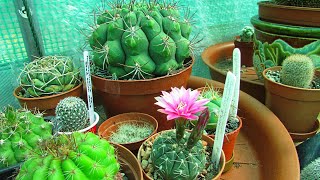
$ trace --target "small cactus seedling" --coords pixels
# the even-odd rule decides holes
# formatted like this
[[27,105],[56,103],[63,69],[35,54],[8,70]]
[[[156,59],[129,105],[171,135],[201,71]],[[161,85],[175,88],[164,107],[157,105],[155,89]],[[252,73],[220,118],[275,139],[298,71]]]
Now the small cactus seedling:
[[80,180],[114,180],[116,174],[118,173],[120,166],[116,158],[114,147],[109,144],[107,140],[101,139],[93,133],[88,133],[84,134],[76,132],[71,135],[64,135],[54,136],[40,145],[41,151],[33,154],[33,157],[28,159],[22,166],[16,180],[33,180],[38,179],[61,180],[79,179]]
[[305,55],[297,54],[295,54],[288,57],[283,61],[282,68],[280,72],[280,82],[283,84],[295,87],[304,88],[309,88],[314,76],[314,65],[312,59]]
[[3,113],[0,113],[0,169],[17,164],[24,161],[29,157],[31,152],[39,150],[38,148],[38,144],[52,136],[52,125],[44,121],[44,120],[41,114],[34,115],[29,111],[24,109],[16,110],[12,107],[8,106]]
[[248,26],[245,27],[241,30],[240,39],[241,42],[252,42],[253,40],[254,33],[254,29],[252,27]]
[[87,106],[85,102],[81,99],[77,97],[67,97],[59,102],[56,108],[56,117],[57,115],[56,121],[58,121],[59,129],[59,131],[64,132],[72,132],[80,130],[86,128],[89,124],[89,119]]
[[21,73],[19,77],[20,85],[22,89],[21,96],[28,98],[44,96],[61,93],[69,90],[76,86],[80,83],[80,73],[79,69],[75,68],[72,60],[67,57],[49,56],[46,57],[38,58],[25,66]]

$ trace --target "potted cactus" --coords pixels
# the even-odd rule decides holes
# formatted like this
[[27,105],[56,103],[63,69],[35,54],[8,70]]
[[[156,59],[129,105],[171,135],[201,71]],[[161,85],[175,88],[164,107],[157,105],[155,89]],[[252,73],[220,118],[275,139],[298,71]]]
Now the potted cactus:
[[17,110],[10,106],[8,106],[4,111],[0,113],[0,172],[5,169],[9,171],[13,167],[29,158],[33,150],[39,150],[38,144],[51,137],[52,135],[52,125],[49,123],[44,121],[42,114],[33,114],[26,109],[21,109]]
[[[209,100],[205,99],[197,100],[200,92],[196,90],[187,89],[183,88],[172,88],[172,92],[168,93],[163,91],[163,95],[159,97],[156,97],[156,104],[163,108],[158,110],[167,115],[167,120],[175,120],[176,129],[159,132],[146,140],[139,150],[138,157],[145,173],[145,179],[190,179],[194,179],[200,177],[205,177],[211,179],[218,179],[224,168],[224,153],[221,154],[219,169],[214,169],[210,160],[210,152],[214,141],[208,137],[202,135],[204,129],[209,119],[209,110],[204,106]],[[194,120],[199,118],[198,123],[191,133],[185,129],[188,120]],[[199,116],[195,116],[197,112],[202,112]],[[206,140],[204,143],[201,139]],[[188,169],[192,167],[192,171]]]
[[149,137],[156,133],[158,128],[158,124],[155,118],[147,114],[143,113],[132,112],[130,113],[125,113],[121,114],[111,117],[105,121],[100,125],[98,130],[98,134],[102,137],[113,143],[122,145],[124,146],[133,152],[136,152],[144,141]]
[[149,114],[155,117],[159,122],[159,130],[168,129],[173,127],[173,123],[164,123],[165,116],[157,112],[154,103],[154,97],[158,95],[164,90],[168,90],[172,87],[177,86],[186,86],[187,80],[190,76],[193,63],[192,52],[195,42],[189,41],[191,30],[190,16],[183,19],[180,15],[177,2],[141,1],[131,0],[127,3],[124,1],[114,1],[109,9],[105,11],[96,18],[97,27],[89,37],[89,43],[92,49],[94,69],[92,77],[93,85],[99,94],[104,97],[104,106],[110,116],[128,112],[140,112]]
[[266,98],[266,106],[276,114],[285,126],[295,141],[302,141],[316,133],[319,128],[319,123],[317,123],[317,116],[319,112],[320,102],[320,80],[319,82],[320,72],[315,70],[312,59],[305,55],[295,54],[286,58],[283,63],[282,67],[278,66],[266,69],[263,73],[263,77],[265,78]]
[[99,115],[96,113],[94,113],[94,120],[91,124],[89,117],[89,115],[86,103],[81,99],[77,97],[71,97],[73,96],[62,99],[57,106],[55,111],[56,117],[54,120],[54,123],[58,129],[59,133],[64,134],[70,134],[77,131],[80,132],[91,132],[95,133],[97,128],[96,126],[99,121]]
[[14,95],[20,102],[21,106],[25,106],[29,109],[34,109],[42,111],[45,111],[45,115],[54,115],[54,110],[59,101],[64,98],[70,96],[81,96],[83,89],[82,81],[80,75],[80,70],[75,67],[71,58],[60,56],[45,56],[47,57],[38,58],[26,65],[22,71],[19,77],[20,86],[14,90]]
[[253,45],[254,29],[250,26],[245,26],[241,31],[241,33],[239,37],[236,37],[235,41],[234,39],[235,48],[239,48],[241,52],[241,65],[243,65],[247,67],[252,67],[253,65],[253,59],[252,61],[253,53]]

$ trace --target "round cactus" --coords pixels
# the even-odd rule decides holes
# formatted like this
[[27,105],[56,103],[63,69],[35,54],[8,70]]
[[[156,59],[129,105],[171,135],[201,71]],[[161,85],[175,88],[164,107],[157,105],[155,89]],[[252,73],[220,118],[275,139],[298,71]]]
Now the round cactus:
[[9,106],[5,110],[3,113],[0,113],[0,169],[17,164],[26,160],[30,155],[31,151],[38,151],[38,144],[46,139],[50,138],[52,135],[52,125],[44,121],[44,120],[41,114],[34,115],[30,111],[22,109],[20,110],[16,110]]
[[137,2],[132,0],[127,4],[122,1],[118,1],[112,6],[110,10],[106,10],[104,13],[97,17],[97,27],[93,32],[89,39],[89,43],[93,51],[93,60],[94,64],[100,71],[105,72],[109,76],[115,79],[143,79],[170,74],[174,71],[183,67],[185,59],[189,58],[193,43],[188,40],[191,32],[191,24],[188,16],[184,20],[180,20],[180,16],[175,2],[171,3],[165,3],[161,4],[155,1],[145,2],[147,1]]
[[78,85],[80,82],[80,73],[79,69],[75,68],[72,60],[67,57],[48,56],[46,57],[38,58],[25,66],[20,75],[19,79],[21,88],[22,88],[21,95],[28,98],[33,97],[47,96],[48,95],[56,94],[67,91]]
[[247,26],[243,28],[241,32],[240,37],[241,42],[252,42],[253,40],[254,33],[254,29],[252,27],[248,26]]
[[72,132],[80,130],[85,128],[89,125],[89,121],[88,110],[85,102],[81,99],[77,97],[67,97],[59,102],[56,108],[55,112],[57,117],[56,119],[58,125],[59,131],[66,132]]
[[184,137],[178,143],[176,139],[176,135],[175,131],[167,131],[158,136],[154,143],[152,147],[151,159],[154,166],[156,172],[164,179],[170,180],[177,179],[191,180],[195,179],[204,168],[206,163],[205,154],[201,141],[197,141],[191,149],[187,148],[187,143],[190,133],[185,133]]
[[62,180],[74,179],[89,180],[98,180],[102,179],[107,180],[113,180],[118,172],[120,167],[120,166],[116,159],[114,147],[109,144],[106,140],[100,138],[92,133],[83,134],[76,132],[69,136],[66,135],[54,136],[51,140],[45,141],[40,145],[41,151],[40,153],[35,153],[32,158],[28,159],[22,166],[16,180],[33,180],[37,179]]
[[304,88],[309,88],[314,76],[314,67],[312,59],[305,55],[295,54],[288,57],[283,61],[282,68],[280,72],[280,82],[283,84],[295,87]]

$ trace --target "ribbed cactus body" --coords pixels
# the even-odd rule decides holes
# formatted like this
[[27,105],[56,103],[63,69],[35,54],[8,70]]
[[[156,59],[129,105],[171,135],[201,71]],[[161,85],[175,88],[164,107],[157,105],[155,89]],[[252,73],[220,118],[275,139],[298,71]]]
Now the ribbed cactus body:
[[0,169],[3,168],[14,165],[25,160],[29,157],[32,151],[39,152],[38,144],[44,140],[50,138],[52,133],[52,125],[44,121],[41,115],[33,115],[30,111],[24,110],[16,110],[11,107],[7,107],[4,113],[0,113]]
[[167,131],[169,132],[162,133],[155,141],[152,147],[151,159],[156,171],[163,179],[172,180],[182,179],[185,180],[191,180],[195,179],[204,168],[206,163],[204,150],[200,140],[190,149],[186,148],[188,139],[190,135],[189,133],[185,133],[185,135],[178,144],[176,140],[176,136],[175,131]]
[[107,72],[107,75],[116,75],[118,79],[145,79],[169,74],[173,71],[182,68],[185,59],[190,57],[190,41],[188,40],[191,32],[191,26],[189,20],[180,20],[180,16],[179,11],[174,4],[160,4],[152,2],[144,2],[132,2],[128,4],[121,3],[97,17],[97,22],[98,26],[89,38],[89,42],[94,54],[93,59],[94,64],[99,69]]
[[79,69],[75,68],[72,60],[67,57],[47,56],[48,57],[39,58],[26,65],[22,71],[19,78],[23,96],[28,98],[31,97],[37,97],[44,96],[61,93],[69,90],[76,86],[80,83],[80,73]]
[[280,72],[280,82],[283,84],[296,87],[305,88],[309,88],[314,76],[314,65],[312,59],[305,55],[295,54],[290,56],[283,61],[282,68]]
[[58,124],[59,131],[66,132],[72,132],[80,130],[86,128],[89,124],[88,110],[85,102],[81,99],[77,97],[67,97],[59,102],[56,108],[56,113]]
[[74,179],[89,180],[93,179],[98,180],[113,180],[119,170],[120,166],[116,159],[114,148],[105,140],[91,133],[84,134],[80,133],[75,133],[70,136],[61,135],[45,142],[41,145],[42,151],[38,154],[34,154],[33,158],[28,159],[22,166],[16,179],[19,180],[29,179],[27,180],[44,179],[61,180]]

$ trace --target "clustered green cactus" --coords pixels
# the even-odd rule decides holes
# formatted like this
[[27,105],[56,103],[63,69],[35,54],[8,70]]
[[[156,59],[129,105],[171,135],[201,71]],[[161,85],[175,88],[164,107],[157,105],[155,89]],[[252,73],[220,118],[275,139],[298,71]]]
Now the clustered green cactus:
[[313,79],[314,75],[314,65],[312,59],[305,55],[297,54],[295,54],[288,57],[283,61],[282,68],[280,72],[280,82],[283,84],[296,87],[305,88],[309,88]]
[[253,40],[254,33],[254,29],[250,26],[247,26],[245,27],[241,30],[240,39],[241,42],[252,42]]
[[276,3],[276,4],[283,5],[291,6],[306,7],[312,7],[316,8],[320,7],[320,1],[318,0],[274,0],[272,1]]
[[38,144],[52,136],[52,125],[47,122],[45,122],[41,114],[34,115],[29,110],[23,109],[17,110],[10,106],[8,106],[3,113],[0,113],[0,169],[11,166],[24,161],[29,157],[32,152],[39,151]]
[[26,65],[22,71],[19,78],[21,89],[22,87],[21,95],[26,98],[35,97],[46,96],[63,92],[67,91],[78,85],[80,82],[80,73],[79,69],[75,68],[73,62],[70,58],[61,56],[47,56],[45,57],[39,58]]
[[93,133],[88,133],[84,134],[77,132],[70,135],[66,135],[54,136],[40,145],[41,151],[32,155],[34,156],[24,163],[16,179],[19,180],[33,180],[37,179],[60,180],[78,179],[85,180],[114,180],[115,176],[119,171],[120,165],[117,161],[114,147],[109,144],[107,140],[101,139]]
[[86,128],[90,124],[89,119],[88,111],[86,103],[81,99],[77,97],[68,97],[63,99],[58,103],[58,104],[55,111],[56,115],[56,119],[57,123],[59,126],[59,131],[64,132],[72,132],[80,130]]
[[191,32],[191,25],[189,17],[185,17],[184,20],[181,20],[178,7],[176,2],[166,2],[160,3],[156,0],[152,0],[148,2],[142,1],[130,0],[130,2],[120,1],[116,1],[111,5],[111,9],[106,11],[97,17],[97,27],[89,38],[89,43],[93,51],[93,61],[96,68],[106,76],[116,79],[144,79],[171,74],[177,70],[183,68],[186,59],[190,57],[194,44],[188,40]]

